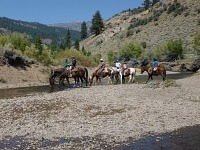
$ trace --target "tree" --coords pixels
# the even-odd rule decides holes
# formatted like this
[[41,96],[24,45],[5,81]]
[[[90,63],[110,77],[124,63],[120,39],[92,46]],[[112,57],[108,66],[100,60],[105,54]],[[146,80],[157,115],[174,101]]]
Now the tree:
[[144,0],[144,4],[143,2],[142,6],[143,4],[146,10],[150,7],[151,3],[151,1],[149,0]]
[[153,0],[152,2],[152,6],[153,6],[158,2],[160,2],[160,0]]
[[83,39],[87,38],[87,28],[85,20],[81,25],[81,39]]
[[43,50],[42,46],[42,42],[40,38],[40,36],[37,36],[35,43],[35,48],[39,50],[39,52],[37,53],[42,54],[42,50]]
[[79,42],[76,38],[74,45],[75,49],[78,50],[79,50]]
[[97,11],[93,17],[92,22],[91,29],[90,27],[91,33],[95,33],[93,34],[98,35],[103,31],[104,25],[103,20],[101,16],[100,11]]
[[65,47],[69,49],[71,48],[71,35],[69,30],[68,28],[67,33],[65,39]]

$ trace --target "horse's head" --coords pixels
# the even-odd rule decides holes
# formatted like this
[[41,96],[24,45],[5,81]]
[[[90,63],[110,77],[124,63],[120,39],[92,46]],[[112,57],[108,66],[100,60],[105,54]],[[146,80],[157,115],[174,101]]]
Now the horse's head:
[[90,76],[89,79],[89,85],[90,87],[93,81],[92,76]]
[[52,87],[54,84],[54,76],[52,74],[49,78],[50,87]]

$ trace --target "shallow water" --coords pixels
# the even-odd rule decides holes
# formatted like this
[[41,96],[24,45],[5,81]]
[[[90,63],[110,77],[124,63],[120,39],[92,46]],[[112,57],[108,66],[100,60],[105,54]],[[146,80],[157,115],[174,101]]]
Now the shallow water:
[[[24,87],[16,88],[4,89],[0,89],[0,99],[12,98],[16,97],[20,97],[30,95],[32,95],[36,93],[41,93],[43,92],[48,93],[55,92],[63,90],[72,89],[78,88],[79,87],[72,84],[71,84],[69,88],[69,86],[65,86],[65,88],[60,88],[56,85],[52,88],[48,85],[42,86],[38,86]],[[191,76],[194,73],[190,72],[180,72],[182,73],[177,73],[167,74],[167,78],[165,79],[179,79]],[[136,75],[136,79],[135,82],[141,84],[139,83],[143,83],[147,80],[147,76],[146,74],[142,75],[139,72],[139,75]],[[154,80],[158,80],[162,81],[162,77],[160,76],[153,76]],[[107,79],[103,79],[102,82],[103,85],[106,85],[107,83]],[[128,77],[126,77],[126,84],[128,80]],[[69,82],[71,83],[75,82],[73,81]]]

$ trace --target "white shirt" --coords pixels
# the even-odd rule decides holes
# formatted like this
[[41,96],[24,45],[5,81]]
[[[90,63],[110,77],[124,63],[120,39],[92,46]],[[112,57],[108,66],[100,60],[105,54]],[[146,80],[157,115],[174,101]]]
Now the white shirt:
[[122,67],[121,66],[121,63],[119,62],[118,62],[114,65],[118,68]]

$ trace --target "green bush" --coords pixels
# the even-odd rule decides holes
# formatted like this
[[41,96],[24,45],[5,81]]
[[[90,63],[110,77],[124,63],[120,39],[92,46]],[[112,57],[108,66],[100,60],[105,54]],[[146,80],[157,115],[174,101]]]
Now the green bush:
[[162,46],[158,47],[155,51],[155,56],[159,59],[166,61],[172,61],[177,59],[181,59],[183,56],[183,46],[182,46],[183,44],[181,40],[179,38],[178,40],[176,39],[174,40],[170,40],[165,44]]
[[[64,61],[65,56],[66,57],[68,58],[70,63],[71,63],[71,57],[73,56],[75,57],[77,61],[77,65],[88,67],[93,67],[97,65],[97,64],[94,59],[94,58],[90,56],[91,57],[85,56],[82,52],[75,50],[66,50],[62,52],[55,56],[54,63],[54,65],[63,65]],[[99,60],[98,61],[99,63]]]
[[194,38],[194,48],[199,56],[200,54],[200,32],[196,34]]
[[141,57],[144,52],[144,51],[141,45],[137,44],[129,43],[127,44],[123,47],[122,48],[119,54],[120,55],[120,59],[126,58],[124,59],[129,59],[133,57],[138,59],[139,58]]
[[113,63],[116,58],[117,56],[118,58],[118,53],[111,50],[109,50],[107,54],[108,59],[108,63],[111,65],[113,65]]

